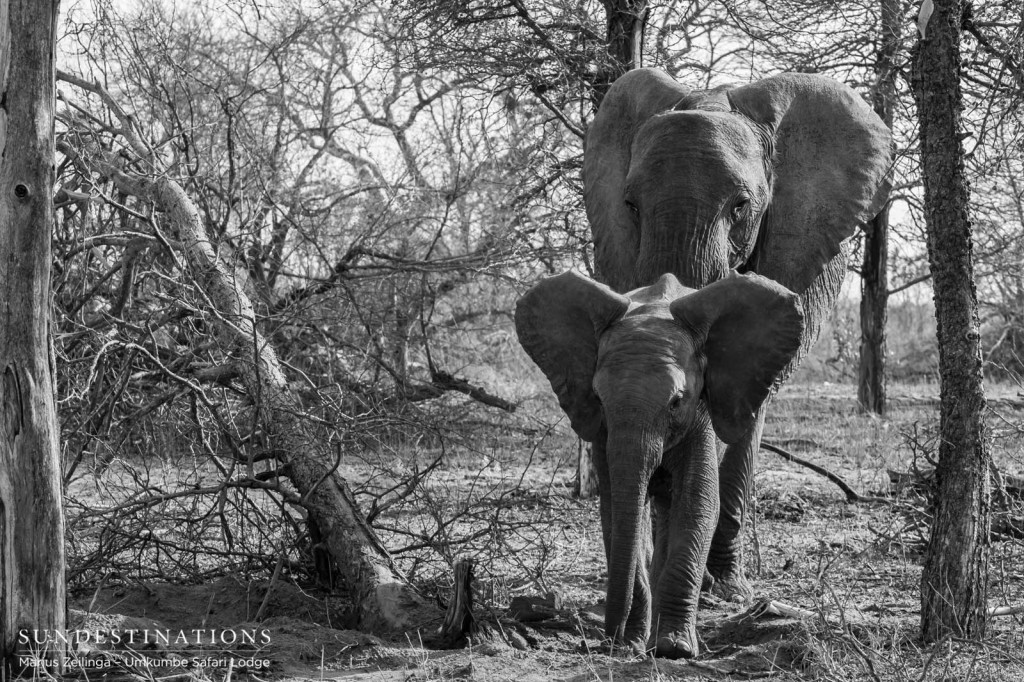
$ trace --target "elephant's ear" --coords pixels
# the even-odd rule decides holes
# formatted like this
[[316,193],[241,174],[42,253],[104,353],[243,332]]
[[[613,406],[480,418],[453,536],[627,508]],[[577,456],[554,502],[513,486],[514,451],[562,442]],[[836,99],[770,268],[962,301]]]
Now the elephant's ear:
[[798,351],[803,327],[803,317],[799,297],[775,282],[755,274],[733,274],[692,294],[676,300],[669,306],[673,316],[691,330],[697,340],[698,350],[705,359],[704,396],[716,434],[727,444],[739,441],[752,427],[758,410],[781,372]]
[[689,93],[690,89],[678,84],[664,72],[654,69],[637,69],[628,72],[616,80],[609,89],[586,135],[583,174],[585,207],[594,238],[595,259],[599,276],[618,292],[629,289],[638,247],[638,231],[634,224],[634,218],[625,204],[624,191],[631,158],[631,148],[636,131],[653,115],[670,110]]
[[569,417],[573,429],[584,440],[591,442],[596,438],[601,426],[601,405],[591,385],[596,366],[599,338],[606,328],[621,317],[629,307],[629,299],[612,291],[607,287],[572,271],[540,281],[517,302],[515,322],[520,343],[548,378],[558,398],[560,405]]
[[774,186],[772,202],[751,261],[752,270],[768,277],[801,294],[806,291],[831,260],[839,254],[843,240],[852,235],[858,223],[874,217],[888,199],[888,176],[891,159],[891,131],[854,90],[830,78],[810,74],[784,74],[728,91],[731,106],[774,133]]

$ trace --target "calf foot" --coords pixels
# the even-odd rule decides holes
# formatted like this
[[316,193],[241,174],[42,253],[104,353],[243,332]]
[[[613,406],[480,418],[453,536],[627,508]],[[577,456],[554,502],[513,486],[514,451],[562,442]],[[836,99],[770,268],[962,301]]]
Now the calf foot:
[[709,568],[709,573],[713,580],[710,590],[712,594],[728,602],[739,603],[751,603],[755,594],[752,586],[745,576],[741,568],[736,567],[718,573],[713,568]]
[[655,656],[673,659],[683,658],[687,659],[694,658],[700,649],[697,643],[695,628],[691,627],[680,630],[671,631],[659,634],[655,646]]

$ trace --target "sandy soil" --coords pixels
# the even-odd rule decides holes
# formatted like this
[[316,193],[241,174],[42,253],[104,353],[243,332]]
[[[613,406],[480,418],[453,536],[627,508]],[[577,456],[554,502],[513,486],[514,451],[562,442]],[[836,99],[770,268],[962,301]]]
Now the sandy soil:
[[[115,579],[98,591],[77,595],[72,616],[92,629],[229,629],[258,631],[261,640],[252,645],[160,644],[146,649],[130,670],[138,680],[193,677],[307,680],[496,680],[533,681],[757,679],[1020,679],[1024,674],[1024,621],[1020,615],[994,619],[983,641],[951,640],[938,647],[924,647],[917,639],[920,563],[925,531],[923,498],[909,488],[883,502],[848,504],[837,487],[813,472],[764,452],[757,468],[757,510],[749,534],[748,569],[760,596],[804,609],[803,617],[772,616],[746,606],[707,599],[698,621],[703,654],[697,661],[681,662],[631,657],[602,649],[602,608],[605,574],[595,500],[573,500],[568,487],[575,443],[565,435],[544,442],[499,508],[503,524],[521,535],[521,552],[479,555],[478,614],[492,635],[462,649],[441,652],[421,645],[438,623],[422,623],[420,630],[381,637],[344,629],[348,605],[344,595],[283,579],[272,584],[230,576],[202,585],[141,584]],[[908,471],[914,453],[905,434],[934,427],[934,393],[927,388],[892,394],[893,413],[885,420],[857,415],[850,387],[792,387],[782,392],[765,437],[841,475],[862,493],[889,495],[888,469]],[[991,606],[1024,604],[1024,544],[1019,539],[993,538],[990,585]],[[1024,475],[1024,437],[1005,426],[1024,423],[1024,407],[1012,388],[999,397],[993,437],[997,460],[1006,473]],[[433,482],[443,491],[507,478],[515,463],[497,458],[484,466],[466,461],[449,467]],[[561,606],[543,620],[514,624],[504,612],[513,597],[541,595],[556,592]],[[200,665],[223,654],[229,648],[245,660],[267,661],[259,667]],[[178,660],[180,665],[144,669],[141,660]],[[447,599],[445,584],[423,583],[424,591]],[[84,657],[124,656],[95,645]]]

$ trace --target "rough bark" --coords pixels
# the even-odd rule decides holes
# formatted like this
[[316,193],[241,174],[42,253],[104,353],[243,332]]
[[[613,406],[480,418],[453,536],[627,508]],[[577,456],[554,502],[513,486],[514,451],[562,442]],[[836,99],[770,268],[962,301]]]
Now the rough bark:
[[[885,377],[886,338],[885,329],[887,317],[888,282],[887,276],[888,256],[889,204],[887,203],[875,217],[865,225],[863,259],[861,271],[862,281],[860,312],[861,335],[858,388],[858,400],[862,411],[882,415],[886,408]],[[900,42],[901,7],[897,0],[880,0],[881,13],[879,49],[875,66],[876,84],[872,94],[874,112],[891,128],[893,124],[893,106],[896,98],[895,85],[895,64]]]
[[[45,647],[28,645],[19,636],[19,630],[52,631],[65,628],[65,562],[58,429],[54,405],[48,338],[50,283],[50,245],[54,152],[54,51],[57,2],[20,2],[2,2],[0,29],[0,76],[3,80],[0,104],[0,349],[0,614],[0,642],[4,676],[9,679],[19,669],[18,654]],[[52,671],[61,667],[63,647],[55,643],[47,649],[47,659],[59,661]]]
[[864,412],[883,415],[886,410],[885,362],[886,348],[886,332],[888,288],[887,271],[888,256],[889,204],[883,210],[865,225],[864,234],[860,312],[861,337],[858,376],[858,400],[860,409]]
[[179,184],[165,176],[154,181],[116,176],[124,188],[152,199],[160,210],[167,214],[180,242],[194,276],[210,300],[219,332],[239,362],[241,379],[258,410],[267,435],[320,532],[323,542],[338,568],[340,578],[358,606],[358,627],[367,630],[406,630],[418,626],[417,619],[430,615],[402,576],[360,511],[344,477],[336,470],[341,456],[332,454],[329,437],[317,420],[304,418],[304,408],[289,387],[276,353],[256,327],[253,305],[234,278],[233,270],[219,259],[215,245],[208,239],[198,209]]
[[618,78],[629,70],[642,66],[642,46],[645,24],[648,14],[648,0],[602,0],[606,15],[607,61],[600,66],[594,80],[593,99],[594,108],[597,109],[611,84]]
[[599,493],[599,487],[596,469],[593,458],[592,447],[580,440],[578,446],[577,473],[574,485],[574,496],[580,499],[591,499]]
[[940,436],[932,526],[922,576],[922,633],[926,641],[935,641],[946,636],[983,637],[986,625],[987,571],[990,517],[989,458],[982,415],[985,406],[976,292],[973,278],[972,229],[969,212],[970,192],[963,165],[960,35],[964,0],[936,0],[926,33],[913,50],[911,84],[918,110],[929,256],[936,312],[941,388]]

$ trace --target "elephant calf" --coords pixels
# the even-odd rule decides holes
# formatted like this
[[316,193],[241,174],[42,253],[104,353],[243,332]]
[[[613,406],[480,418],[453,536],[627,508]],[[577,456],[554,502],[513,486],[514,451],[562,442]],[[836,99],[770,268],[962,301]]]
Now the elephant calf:
[[[539,282],[517,303],[516,326],[521,344],[549,379],[578,436],[592,443],[600,488],[600,512],[609,575],[606,608],[606,633],[614,640],[641,651],[653,648],[658,656],[691,657],[697,654],[696,613],[706,559],[719,512],[717,437],[726,443],[737,442],[751,430],[758,410],[778,376],[799,348],[804,321],[798,297],[777,283],[758,275],[731,275],[698,291],[682,286],[672,274],[665,274],[654,284],[623,295],[571,271]],[[653,533],[650,501],[655,508]]]

